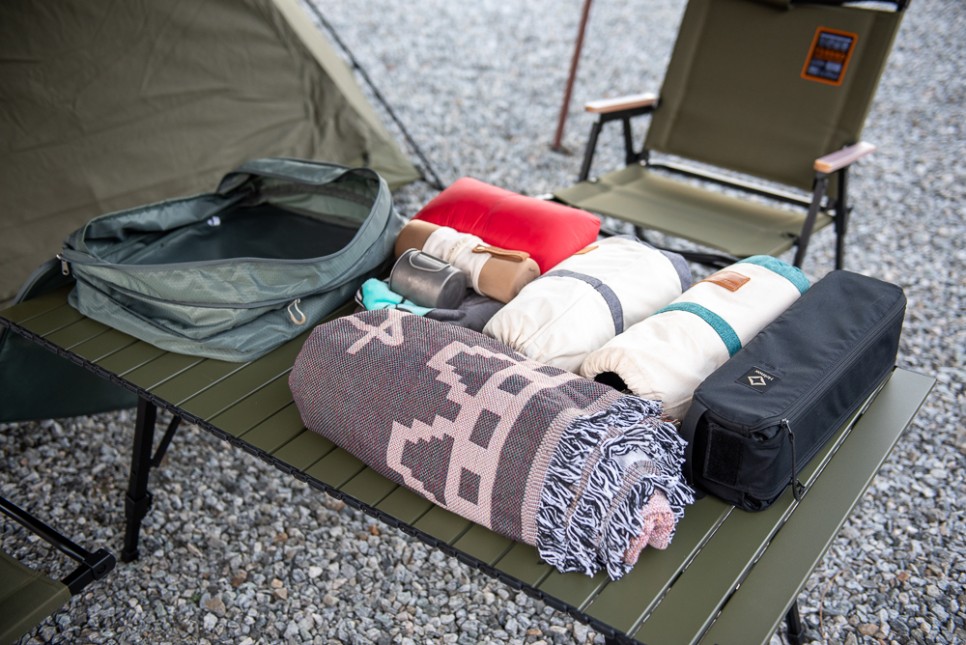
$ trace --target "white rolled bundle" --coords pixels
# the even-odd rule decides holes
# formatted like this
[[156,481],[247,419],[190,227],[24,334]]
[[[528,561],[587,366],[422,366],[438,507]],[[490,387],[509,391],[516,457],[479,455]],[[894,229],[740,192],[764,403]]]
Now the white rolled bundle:
[[493,256],[488,252],[481,252],[477,250],[486,246],[482,239],[474,235],[460,232],[448,227],[439,227],[424,242],[422,250],[427,253],[449,263],[467,275],[469,282],[476,292],[483,295],[480,289],[480,275],[485,265]]
[[612,237],[597,242],[585,251],[564,260],[553,269],[528,285],[490,320],[484,329],[485,333],[537,361],[574,372],[579,369],[587,354],[602,346],[616,335],[669,303],[690,285],[691,277],[686,263],[679,255],[662,252],[631,237]]
[[771,256],[754,256],[730,266],[697,283],[666,307],[631,327],[586,357],[580,369],[583,376],[628,389],[638,396],[663,401],[665,413],[679,420],[686,414],[697,386],[807,290],[809,282],[801,270]]
[[410,220],[396,239],[395,252],[397,258],[410,248],[421,249],[426,253],[451,265],[465,274],[470,287],[479,294],[504,303],[515,297],[524,286],[539,276],[539,266],[526,252],[499,248],[486,244],[480,237],[420,220]]

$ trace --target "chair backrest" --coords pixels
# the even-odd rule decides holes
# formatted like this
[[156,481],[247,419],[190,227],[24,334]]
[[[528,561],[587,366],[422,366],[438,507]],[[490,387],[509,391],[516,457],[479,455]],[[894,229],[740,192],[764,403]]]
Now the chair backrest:
[[815,175],[811,165],[816,158],[857,142],[904,11],[862,6],[843,6],[787,0],[689,0],[645,144],[649,148],[809,190]]

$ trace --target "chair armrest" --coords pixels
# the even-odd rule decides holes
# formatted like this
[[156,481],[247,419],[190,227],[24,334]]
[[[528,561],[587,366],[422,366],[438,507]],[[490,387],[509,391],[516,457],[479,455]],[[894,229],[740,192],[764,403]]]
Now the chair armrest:
[[657,95],[649,93],[645,93],[607,99],[601,99],[589,102],[585,104],[585,111],[598,114],[606,114],[642,108],[653,108],[656,104],[658,99]]
[[835,172],[849,165],[876,150],[876,146],[867,142],[861,141],[857,143],[821,157],[815,160],[813,167],[815,171],[826,174]]
[[658,97],[653,94],[637,94],[621,97],[593,101],[585,104],[585,110],[598,115],[592,126],[589,140],[586,149],[578,181],[584,181],[588,179],[590,170],[600,131],[605,124],[611,121],[620,120],[623,124],[625,155],[625,161],[629,164],[640,159],[641,155],[634,152],[632,138],[630,120],[634,117],[644,115],[652,111],[658,102]]

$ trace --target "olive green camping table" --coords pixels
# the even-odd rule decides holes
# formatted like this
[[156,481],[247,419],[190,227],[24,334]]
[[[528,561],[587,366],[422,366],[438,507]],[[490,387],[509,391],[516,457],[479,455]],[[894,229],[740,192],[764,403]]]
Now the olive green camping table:
[[784,618],[788,620],[792,637],[799,626],[796,599],[813,569],[928,394],[934,379],[899,368],[801,474],[808,491],[799,503],[788,493],[766,511],[749,514],[709,496],[688,508],[670,547],[666,551],[646,550],[631,573],[615,583],[603,575],[560,574],[540,561],[534,548],[507,539],[447,511],[384,478],[326,439],[304,428],[288,387],[287,376],[305,337],[297,338],[258,360],[247,363],[230,363],[166,352],[82,316],[66,303],[66,289],[35,298],[0,313],[0,324],[137,393],[139,402],[126,507],[128,524],[122,559],[136,559],[139,527],[151,499],[147,487],[152,460],[157,409],[170,410],[175,420],[158,444],[162,453],[179,419],[196,424],[291,475],[386,522],[592,626],[612,642],[673,643],[767,643]]

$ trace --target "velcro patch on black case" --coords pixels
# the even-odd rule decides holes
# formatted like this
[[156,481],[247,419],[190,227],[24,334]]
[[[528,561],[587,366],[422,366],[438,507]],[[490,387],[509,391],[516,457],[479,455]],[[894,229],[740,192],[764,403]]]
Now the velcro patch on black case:
[[739,437],[731,433],[718,431],[713,426],[709,433],[705,456],[704,476],[711,480],[726,485],[734,486],[737,482],[737,476],[741,469],[740,465],[744,449],[744,445]]

